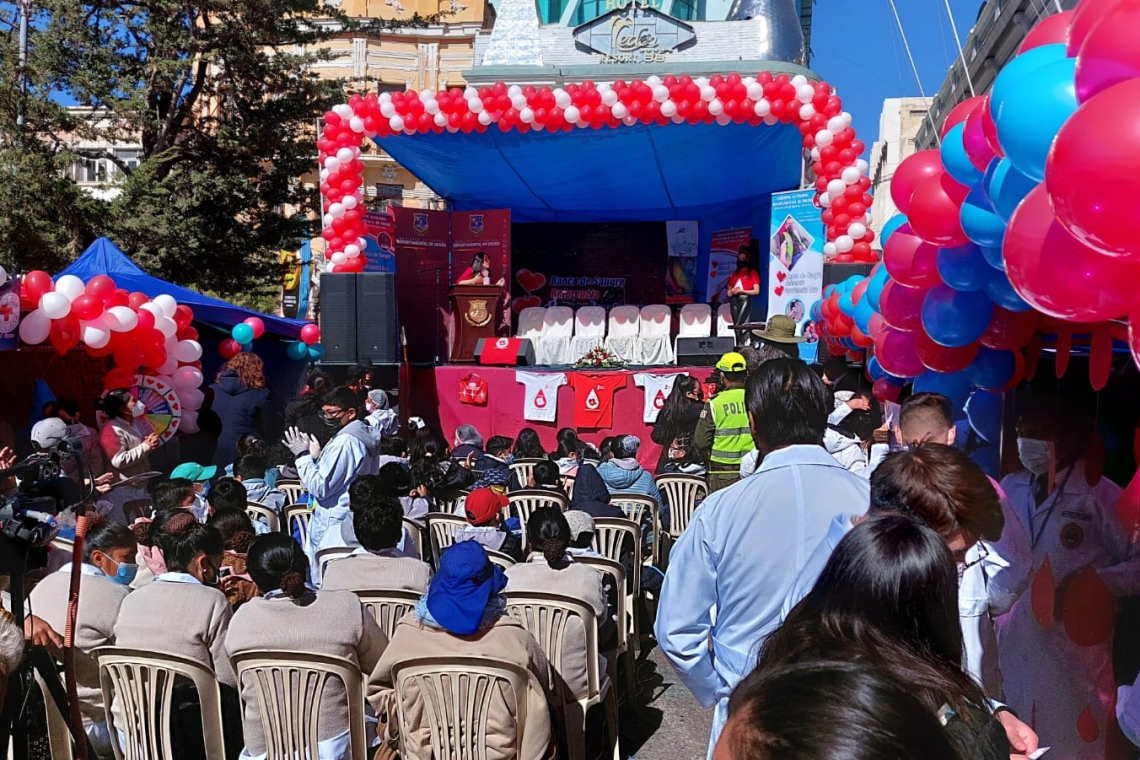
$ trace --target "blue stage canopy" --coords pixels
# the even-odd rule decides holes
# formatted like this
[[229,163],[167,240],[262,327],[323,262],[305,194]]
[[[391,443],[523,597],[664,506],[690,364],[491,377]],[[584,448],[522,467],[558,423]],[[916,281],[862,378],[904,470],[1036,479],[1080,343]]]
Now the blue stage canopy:
[[96,240],[75,262],[55,276],[55,280],[64,275],[75,275],[86,282],[97,275],[110,276],[121,289],[141,292],[152,298],[162,294],[168,294],[193,309],[196,320],[226,329],[256,315],[263,320],[267,333],[296,341],[305,322],[268,315],[238,306],[159,279],[148,274],[140,268],[109,240],[101,237]]
[[513,222],[588,222],[708,219],[710,213],[720,217],[737,205],[744,215],[762,198],[765,206],[771,193],[800,187],[802,136],[793,125],[704,124],[692,125],[686,123],[576,129],[570,132],[503,132],[493,125],[484,132],[400,135],[376,139],[378,145],[457,209],[510,208]]

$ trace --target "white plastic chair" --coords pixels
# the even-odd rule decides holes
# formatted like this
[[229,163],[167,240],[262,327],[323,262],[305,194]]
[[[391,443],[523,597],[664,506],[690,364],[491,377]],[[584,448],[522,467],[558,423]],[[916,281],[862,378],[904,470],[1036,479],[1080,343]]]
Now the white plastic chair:
[[[507,613],[530,633],[547,656],[551,669],[551,698],[555,709],[561,711],[565,720],[568,757],[572,760],[585,760],[586,740],[586,719],[589,709],[599,704],[605,705],[613,756],[618,760],[617,703],[609,676],[602,678],[598,645],[597,619],[593,609],[581,601],[562,595],[542,593],[513,593],[507,592]],[[583,645],[578,630],[584,631],[586,655],[585,684],[579,683],[580,673],[566,673],[568,659],[580,650]],[[570,625],[576,619],[579,625]]]
[[402,520],[404,529],[414,545],[417,553],[420,558],[425,560],[430,559],[430,555],[424,553],[424,528],[416,522],[404,516]]
[[[429,733],[428,744],[435,758],[485,758],[493,704],[505,698],[515,717],[515,756],[522,750],[526,732],[528,691],[531,674],[521,666],[485,658],[467,657],[410,658],[393,666],[392,675],[396,701],[402,754],[409,757],[410,733],[427,727]],[[423,725],[408,725],[408,715],[420,715]]]
[[575,315],[574,324],[574,335],[570,352],[570,363],[576,362],[592,349],[604,346],[606,327],[606,312],[604,308],[599,306],[585,306],[578,309]]
[[406,614],[414,609],[422,595],[412,591],[393,589],[354,590],[364,608],[372,615],[376,623],[390,641],[400,619]]
[[608,333],[605,339],[605,347],[626,363],[636,363],[638,358],[638,338],[641,328],[640,310],[635,306],[624,305],[615,307],[610,310],[608,317]]
[[[225,756],[219,688],[215,675],[208,667],[187,658],[139,650],[114,647],[99,647],[92,651],[98,662],[100,682],[113,753],[117,760],[169,760],[173,755],[170,714],[176,681],[180,676],[193,682],[199,698],[204,746],[208,758],[220,758]],[[121,718],[117,724],[113,717],[112,705],[116,706]],[[120,731],[123,736],[124,747],[120,742]]]
[[536,352],[536,362],[540,365],[563,365],[572,363],[571,340],[574,330],[574,310],[569,306],[555,306],[544,309],[542,334]]
[[511,473],[518,475],[519,481],[524,489],[529,487],[529,480],[535,465],[540,462],[546,460],[535,458],[519,458],[509,465]]
[[452,514],[432,512],[425,516],[429,537],[433,567],[438,568],[440,556],[444,550],[455,543],[455,533],[468,524],[466,519]]
[[637,363],[643,365],[663,365],[675,362],[673,347],[670,339],[672,315],[671,309],[663,304],[643,306],[640,313],[640,331],[637,341]]
[[526,307],[519,313],[516,337],[523,339],[530,339],[537,347],[543,334],[545,309],[541,307]]
[[281,521],[279,516],[274,509],[266,505],[255,502],[247,502],[247,506],[246,511],[251,520],[255,520],[266,524],[271,532],[280,532],[281,528]]
[[290,504],[300,503],[307,492],[303,484],[298,481],[277,481],[275,487],[285,493]]
[[708,304],[688,304],[683,306],[680,312],[678,331],[673,347],[675,357],[677,352],[676,345],[676,340],[683,337],[707,338],[711,336],[712,330],[712,310]]
[[615,492],[611,494],[610,504],[623,510],[627,518],[640,525],[644,523],[647,517],[651,516],[657,512],[658,506],[654,499],[645,495],[620,492]]
[[719,305],[717,313],[717,337],[727,337],[736,338],[736,332],[733,328],[733,322],[730,305],[728,303]]
[[323,578],[324,574],[329,563],[334,560],[342,557],[346,557],[355,551],[355,547],[341,546],[336,547],[328,547],[317,552],[315,558],[318,570],[318,578]]
[[299,503],[287,506],[284,510],[285,531],[290,535],[297,533],[299,537],[300,546],[306,546],[309,526],[311,522],[313,512],[311,507],[306,504]]
[[[634,626],[632,618],[629,613],[626,577],[625,570],[621,563],[604,557],[578,555],[573,558],[575,563],[591,566],[604,574],[612,576],[616,587],[616,617],[618,636],[616,651],[617,657],[625,659],[626,695],[633,695],[636,690],[636,666],[630,642],[631,638],[634,634]],[[616,681],[616,661],[610,664],[610,679]]]
[[595,530],[592,546],[602,557],[621,563],[622,551],[628,546],[632,546],[632,577],[628,578],[625,590],[627,606],[631,613],[631,628],[633,635],[633,646],[640,648],[641,630],[640,617],[636,611],[636,599],[640,592],[640,577],[642,562],[641,528],[639,524],[625,518],[595,518]]
[[670,525],[669,536],[674,541],[680,537],[691,520],[698,502],[706,498],[709,492],[707,480],[700,476],[681,474],[664,474],[656,477],[657,486],[669,508]]
[[491,563],[500,567],[505,570],[517,564],[512,557],[502,552],[485,548],[486,555]]
[[532,513],[539,508],[549,507],[564,512],[569,508],[569,499],[556,492],[539,489],[528,489],[514,492],[508,494],[508,505],[503,508],[509,518],[512,508],[519,518],[522,534],[525,542],[526,532],[526,523]]
[[[368,743],[364,715],[363,679],[359,665],[345,658],[309,653],[267,650],[251,650],[233,655],[232,662],[239,684],[251,683],[267,750],[266,760],[294,760],[318,755],[318,721],[322,709],[341,712],[347,708],[351,760],[366,760]],[[330,681],[341,681],[347,696],[347,705],[327,705],[322,703],[322,695]]]

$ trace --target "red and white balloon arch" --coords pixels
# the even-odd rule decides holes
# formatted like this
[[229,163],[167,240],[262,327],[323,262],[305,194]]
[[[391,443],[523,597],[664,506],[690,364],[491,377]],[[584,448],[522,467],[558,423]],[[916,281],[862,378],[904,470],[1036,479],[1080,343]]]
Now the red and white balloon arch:
[[670,76],[596,84],[589,80],[556,88],[497,84],[490,87],[355,95],[325,114],[324,128],[318,141],[323,218],[329,270],[335,272],[361,272],[365,266],[361,146],[364,139],[422,133],[507,131],[571,131],[651,124],[746,123],[753,125],[795,124],[803,136],[803,147],[812,154],[818,205],[828,234],[824,253],[840,262],[873,262],[879,260],[872,248],[870,181],[867,162],[859,158],[865,149],[852,126],[852,118],[827,82],[810,82],[804,75],[763,72],[754,77],[733,73],[708,77]]

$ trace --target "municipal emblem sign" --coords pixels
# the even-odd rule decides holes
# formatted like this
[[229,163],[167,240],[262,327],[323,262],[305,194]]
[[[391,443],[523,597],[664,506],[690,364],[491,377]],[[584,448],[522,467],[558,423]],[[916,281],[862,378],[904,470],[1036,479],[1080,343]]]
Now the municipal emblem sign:
[[418,234],[422,234],[426,233],[429,227],[428,214],[421,212],[417,212],[413,214],[413,228]]
[[484,214],[472,214],[470,217],[469,228],[472,233],[477,235],[482,234],[485,228],[484,225]]

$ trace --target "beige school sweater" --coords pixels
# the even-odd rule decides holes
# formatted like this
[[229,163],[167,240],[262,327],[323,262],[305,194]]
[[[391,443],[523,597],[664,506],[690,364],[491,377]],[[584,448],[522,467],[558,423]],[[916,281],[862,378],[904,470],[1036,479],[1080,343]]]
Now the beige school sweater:
[[[123,602],[114,630],[117,646],[177,655],[191,659],[213,669],[219,682],[236,688],[236,680],[225,650],[225,637],[232,615],[228,601],[220,590],[202,585],[190,576],[178,573],[167,573],[156,578],[154,582],[132,592]],[[174,579],[191,579],[186,582],[178,582]]]
[[422,594],[426,592],[431,576],[430,566],[423,561],[404,555],[396,549],[378,555],[361,549],[348,556],[332,560],[325,569],[321,585],[322,590],[335,590],[358,591],[387,589],[406,590]]
[[[235,613],[226,638],[226,651],[232,657],[244,651],[266,649],[294,652],[299,657],[312,653],[346,658],[358,664],[363,674],[371,673],[389,643],[372,616],[364,610],[356,596],[348,591],[322,591],[296,600],[283,596],[275,598],[260,597],[248,601]],[[334,678],[326,686],[320,698],[321,706],[318,718],[318,736],[321,741],[337,737],[350,729],[344,685]],[[249,755],[258,756],[266,752],[256,694],[251,682],[242,687],[244,737]]]
[[[82,574],[80,582],[80,593],[74,640],[76,651],[75,658],[76,686],[83,717],[94,722],[102,722],[105,718],[97,660],[89,654],[97,647],[115,645],[114,627],[122,604],[130,592],[129,587],[118,584],[105,576]],[[43,619],[62,635],[65,629],[71,566],[67,565],[59,570],[46,576],[33,590],[29,596],[28,610]]]

